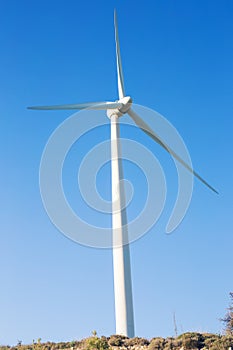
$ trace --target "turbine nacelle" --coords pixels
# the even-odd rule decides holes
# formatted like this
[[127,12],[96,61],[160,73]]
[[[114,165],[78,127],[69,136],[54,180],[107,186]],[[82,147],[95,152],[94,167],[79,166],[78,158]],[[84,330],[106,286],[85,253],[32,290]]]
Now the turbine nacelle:
[[111,109],[107,109],[107,116],[108,116],[110,120],[113,115],[120,117],[127,113],[131,107],[133,102],[131,97],[130,96],[126,96],[122,98],[121,99],[116,101],[117,103],[121,104],[121,106],[117,108]]

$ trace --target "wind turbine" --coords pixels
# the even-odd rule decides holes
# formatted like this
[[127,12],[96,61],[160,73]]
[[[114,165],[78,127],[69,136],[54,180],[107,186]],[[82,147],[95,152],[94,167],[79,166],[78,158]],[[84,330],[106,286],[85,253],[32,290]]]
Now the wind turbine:
[[132,98],[126,95],[125,92],[122,66],[119,41],[118,30],[117,15],[115,9],[114,14],[115,38],[118,87],[118,100],[109,102],[93,102],[78,104],[74,104],[50,106],[42,106],[28,107],[29,109],[40,110],[79,110],[83,109],[102,110],[106,111],[111,123],[111,173],[112,195],[112,226],[113,258],[114,280],[115,308],[116,334],[121,334],[130,337],[134,337],[134,319],[131,276],[130,253],[127,225],[127,215],[125,205],[125,199],[124,186],[121,180],[123,180],[123,172],[121,154],[119,120],[121,116],[127,113],[133,120],[137,126],[175,158],[190,172],[195,176],[210,189],[216,193],[219,193],[209,184],[173,151],[141,118],[132,108]]

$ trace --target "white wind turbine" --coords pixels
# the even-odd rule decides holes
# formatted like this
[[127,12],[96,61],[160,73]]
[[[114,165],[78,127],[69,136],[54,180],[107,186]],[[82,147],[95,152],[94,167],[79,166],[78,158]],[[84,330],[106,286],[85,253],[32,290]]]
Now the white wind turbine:
[[219,193],[210,185],[185,162],[138,116],[132,109],[132,97],[126,96],[125,92],[120,51],[116,10],[115,9],[114,14],[116,54],[119,99],[112,102],[97,102],[77,104],[27,107],[30,109],[39,110],[79,110],[83,109],[102,110],[106,110],[111,123],[111,169],[112,191],[112,223],[113,245],[114,292],[115,296],[115,310],[116,334],[121,334],[130,337],[134,337],[134,319],[130,260],[130,253],[128,237],[126,208],[124,207],[125,199],[124,187],[122,182],[123,176],[120,141],[119,118],[126,113],[132,118],[137,126],[175,158],[189,171],[214,192]]

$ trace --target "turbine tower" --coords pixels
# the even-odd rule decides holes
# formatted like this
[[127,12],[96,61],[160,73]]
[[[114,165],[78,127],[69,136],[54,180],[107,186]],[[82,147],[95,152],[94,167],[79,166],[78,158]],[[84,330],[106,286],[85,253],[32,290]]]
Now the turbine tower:
[[[126,335],[129,337],[134,337],[134,316],[133,309],[132,286],[130,258],[130,249],[128,240],[127,215],[125,205],[125,197],[123,181],[124,178],[122,165],[120,139],[120,127],[118,121],[123,114],[123,112],[118,109],[109,109],[107,114],[111,122],[111,169],[112,191],[112,223],[113,245],[113,259],[114,281],[115,307],[116,333]],[[125,93],[122,68],[119,43],[117,18],[115,10],[114,13],[115,34],[118,86],[118,92],[119,100],[126,100],[126,111],[130,103],[130,99],[125,97]]]
[[121,334],[130,337],[134,337],[134,319],[131,276],[130,253],[127,224],[127,215],[125,205],[125,197],[123,181],[124,180],[121,155],[119,120],[121,116],[127,113],[134,121],[137,126],[175,158],[190,172],[215,193],[219,193],[210,185],[172,150],[140,117],[132,108],[132,99],[125,94],[123,75],[120,51],[116,10],[115,9],[114,16],[116,53],[118,86],[118,100],[111,102],[91,102],[79,104],[28,107],[29,109],[40,110],[79,110],[83,109],[102,110],[106,111],[111,123],[111,171],[112,193],[112,231],[113,253],[114,286],[115,302],[115,310],[116,334]]

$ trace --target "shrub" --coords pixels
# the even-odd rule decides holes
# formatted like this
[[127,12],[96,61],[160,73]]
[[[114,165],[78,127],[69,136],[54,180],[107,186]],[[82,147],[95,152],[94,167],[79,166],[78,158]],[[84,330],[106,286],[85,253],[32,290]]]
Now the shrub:
[[148,350],[162,350],[164,346],[165,342],[165,339],[160,337],[156,337],[158,338],[153,338],[150,342],[149,347],[148,345]]
[[210,349],[213,350],[228,350],[232,348],[233,346],[233,337],[231,336],[224,336],[220,337],[220,335],[212,345],[211,345]]
[[85,344],[85,349],[88,350],[102,350],[109,349],[109,346],[106,338],[104,337],[99,338],[96,336],[92,336],[94,337],[87,338]]
[[182,340],[182,345],[184,348],[185,349],[200,349],[204,347],[204,339],[202,334],[193,332],[188,332],[179,336],[179,337],[177,338]]
[[126,339],[128,339],[128,337],[121,335],[111,335],[108,341],[108,344],[111,346],[118,346],[116,347],[123,346],[124,344]]
[[148,345],[149,343],[149,341],[147,339],[136,337],[132,338],[130,338],[125,340],[124,345],[129,347],[130,346],[141,346]]
[[138,345],[142,346],[146,346],[150,344],[149,340],[145,338],[139,338]]
[[171,350],[179,347],[180,348],[182,343],[181,340],[178,340],[171,337],[169,337],[165,339],[165,341],[164,350]]
[[206,347],[208,349],[212,348],[213,344],[219,339],[219,336],[215,334],[205,333],[203,334],[204,342],[204,347]]

